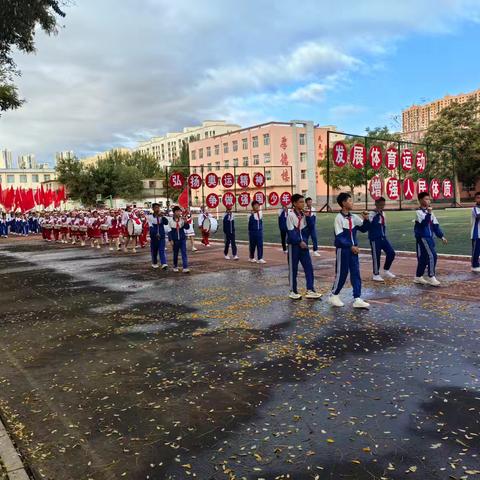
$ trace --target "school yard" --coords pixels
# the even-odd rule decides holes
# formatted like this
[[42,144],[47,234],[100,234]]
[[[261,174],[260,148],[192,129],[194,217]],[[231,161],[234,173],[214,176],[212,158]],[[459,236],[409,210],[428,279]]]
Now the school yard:
[[[438,275],[444,286],[436,289],[411,284],[415,259],[401,255],[394,266],[399,278],[384,285],[373,284],[369,279],[370,258],[362,253],[360,258],[364,280],[364,298],[372,304],[371,311],[353,311],[350,306],[351,288],[344,290],[347,307],[333,311],[325,301],[289,301],[286,260],[278,247],[266,247],[266,266],[247,263],[245,245],[240,246],[240,262],[224,261],[219,243],[191,256],[191,275],[150,269],[148,251],[133,255],[47,244],[32,239],[0,241],[0,413],[34,480],[146,480],[256,480],[263,479],[326,480],[476,479],[480,470],[480,349],[478,341],[480,330],[479,277],[470,272],[468,263],[460,258],[440,259]],[[318,291],[327,293],[333,280],[334,253],[323,249],[321,258],[313,258]],[[459,216],[450,217],[452,234]],[[409,214],[400,214],[408,224]]]
[[[464,208],[456,209],[439,209],[434,211],[449,241],[448,246],[438,245],[438,253],[470,255],[471,251],[470,230],[471,209]],[[386,215],[388,234],[395,249],[402,251],[415,251],[415,239],[413,235],[413,231],[415,216],[415,211],[387,211]],[[320,245],[333,245],[333,224],[336,213],[317,213],[317,234]],[[276,215],[266,214],[264,222],[264,237],[266,242],[279,242],[278,223]],[[248,236],[247,229],[247,216],[238,213],[236,223],[237,237],[246,240]],[[369,247],[367,235],[359,234],[359,242],[362,247]]]

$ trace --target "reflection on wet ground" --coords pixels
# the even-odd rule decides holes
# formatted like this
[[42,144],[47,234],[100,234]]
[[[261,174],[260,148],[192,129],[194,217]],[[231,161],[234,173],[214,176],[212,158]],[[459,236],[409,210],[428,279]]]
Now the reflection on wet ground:
[[[286,297],[287,279],[285,266],[233,270],[212,268],[189,276],[148,270],[146,257],[126,257],[25,243],[0,248],[2,350],[0,354],[0,410],[32,470],[39,479],[249,479],[403,479],[408,477],[425,479],[474,478],[480,469],[479,386],[478,380],[480,315],[478,301],[474,300],[480,284],[474,275],[449,273],[446,287],[434,291],[413,286],[406,277],[380,287],[366,282],[366,298],[372,300],[372,311],[331,310],[325,302],[292,302]],[[330,269],[330,260],[324,257],[315,267]],[[320,277],[320,291],[326,291],[331,281]]]

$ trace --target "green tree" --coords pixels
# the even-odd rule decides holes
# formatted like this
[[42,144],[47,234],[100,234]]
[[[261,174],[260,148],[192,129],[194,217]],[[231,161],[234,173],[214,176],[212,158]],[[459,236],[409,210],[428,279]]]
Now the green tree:
[[18,92],[13,82],[13,77],[20,74],[13,59],[13,53],[15,49],[27,54],[35,52],[35,34],[38,26],[48,34],[55,34],[58,30],[58,18],[66,16],[61,7],[66,3],[56,0],[0,0],[0,111],[19,108],[23,102],[18,96]]
[[454,161],[458,179],[466,184],[474,184],[480,177],[480,102],[473,100],[463,103],[453,103],[442,110],[436,120],[431,123],[424,138],[425,142],[432,146],[429,152],[430,162],[429,176],[450,177],[454,168]]

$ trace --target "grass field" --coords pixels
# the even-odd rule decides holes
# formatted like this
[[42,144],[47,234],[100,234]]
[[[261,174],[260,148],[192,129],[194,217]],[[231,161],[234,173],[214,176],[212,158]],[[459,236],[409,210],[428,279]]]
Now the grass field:
[[[471,251],[470,228],[471,209],[451,209],[434,211],[449,242],[445,247],[441,241],[437,241],[437,253],[459,254],[470,255]],[[413,234],[413,230],[415,215],[415,211],[386,212],[387,228],[387,234],[392,244],[396,250],[415,251],[415,240]],[[336,214],[321,213],[317,215],[317,233],[319,245],[333,246],[333,222]],[[264,215],[264,242],[280,242],[277,220],[277,215]],[[236,224],[237,240],[248,240],[247,223],[247,217],[237,213],[235,222]],[[360,233],[358,238],[361,247],[369,247],[367,235]],[[221,236],[221,232],[216,235],[217,239]]]

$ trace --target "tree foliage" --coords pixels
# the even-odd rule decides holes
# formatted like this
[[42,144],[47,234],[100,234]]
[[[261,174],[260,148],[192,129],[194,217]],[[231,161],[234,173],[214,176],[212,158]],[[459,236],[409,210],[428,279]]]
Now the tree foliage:
[[23,102],[18,96],[17,90],[13,82],[13,77],[20,74],[13,59],[13,49],[27,54],[35,52],[35,36],[38,26],[49,35],[58,32],[58,19],[65,16],[62,8],[65,3],[58,0],[0,0],[0,111],[19,108]]
[[[453,103],[442,110],[436,120],[431,123],[424,138],[425,142],[433,145],[429,156],[432,161],[432,170],[431,175],[440,176],[450,176],[453,169],[453,161],[454,159],[459,180],[466,184],[472,184],[480,178],[480,102],[473,100],[463,103]],[[440,147],[448,147],[447,149]]]
[[140,152],[125,153],[113,151],[94,165],[86,166],[77,159],[67,159],[59,161],[56,168],[59,182],[65,184],[72,199],[79,200],[86,205],[95,205],[97,194],[101,194],[103,198],[113,197],[131,200],[140,198],[143,190],[143,178],[160,178],[163,173],[154,158]]

